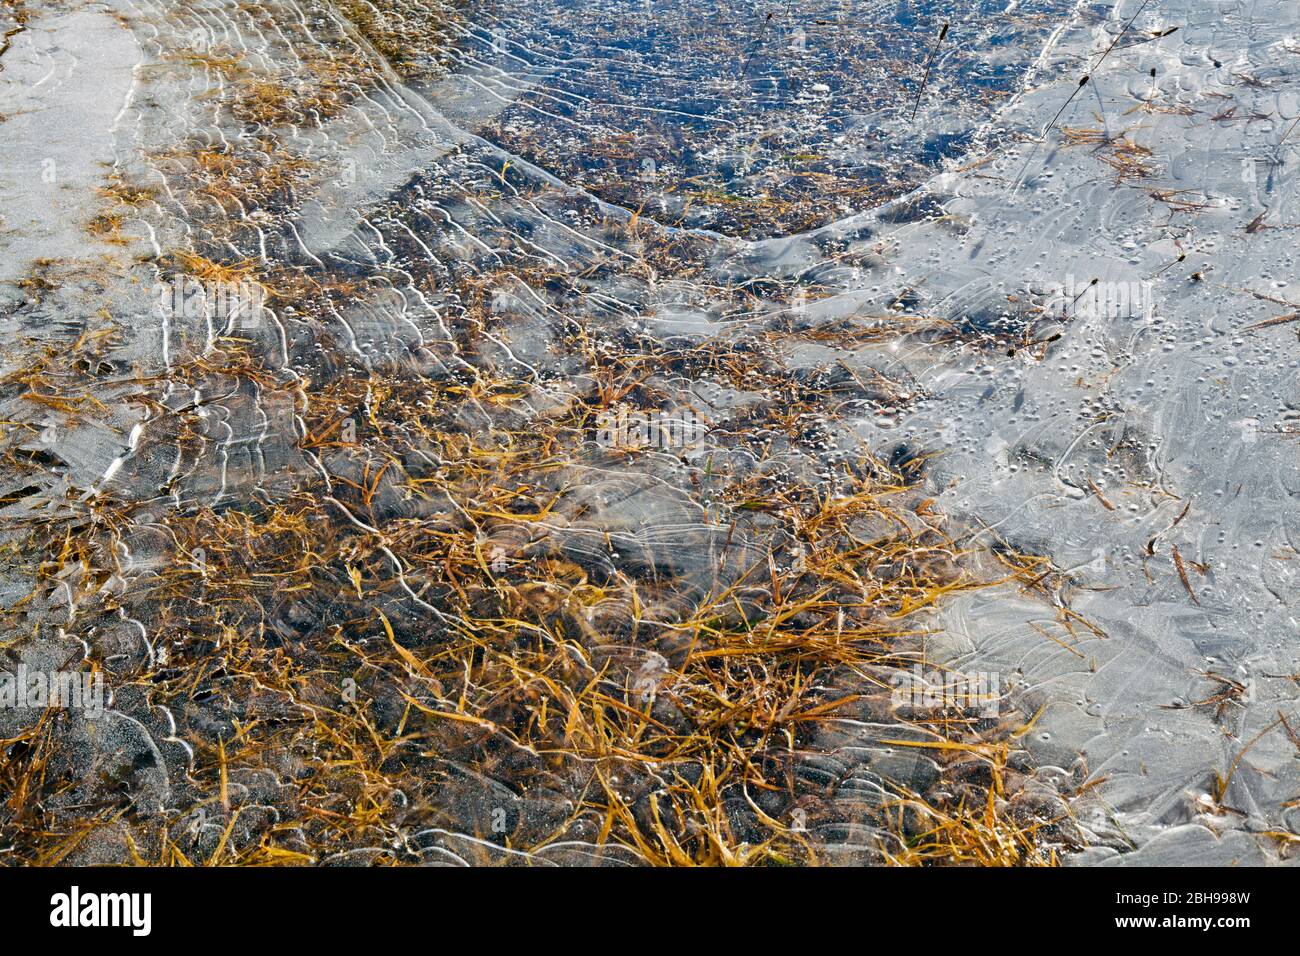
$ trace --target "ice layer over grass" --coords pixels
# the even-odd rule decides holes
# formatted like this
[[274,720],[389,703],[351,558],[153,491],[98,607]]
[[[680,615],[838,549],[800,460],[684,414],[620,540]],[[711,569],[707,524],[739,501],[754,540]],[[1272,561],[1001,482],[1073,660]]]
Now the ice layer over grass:
[[[978,5],[955,16],[941,45],[938,11],[888,4],[771,5],[636,4],[529,6],[207,3],[66,3],[27,19],[0,60],[6,185],[3,199],[6,655],[14,667],[104,669],[112,698],[106,715],[2,709],[9,851],[20,861],[562,863],[1262,862],[1283,859],[1296,836],[1296,416],[1293,263],[1297,26],[1293,4]],[[977,702],[934,691],[973,674],[986,695]],[[899,695],[919,666],[930,694]]]

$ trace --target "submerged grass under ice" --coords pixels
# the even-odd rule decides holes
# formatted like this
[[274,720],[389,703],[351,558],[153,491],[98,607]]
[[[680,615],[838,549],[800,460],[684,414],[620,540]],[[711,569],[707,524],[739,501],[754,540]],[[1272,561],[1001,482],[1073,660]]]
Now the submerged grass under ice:
[[[748,4],[720,4],[733,29],[703,23],[697,2],[657,6],[654,18],[611,4],[607,32],[593,31],[587,4],[238,3],[198,0],[122,14],[147,43],[144,77],[173,109],[141,107],[85,231],[105,249],[100,260],[43,259],[19,282],[21,315],[77,314],[75,335],[9,343],[0,385],[5,399],[6,653],[24,661],[77,661],[107,675],[113,709],[101,722],[70,712],[4,715],[0,782],[5,858],[26,864],[645,863],[658,865],[1049,864],[1087,842],[1067,802],[1100,786],[1085,766],[1040,768],[1025,749],[1047,711],[1010,689],[993,709],[898,704],[898,677],[934,660],[939,611],[971,598],[1028,602],[1045,641],[1089,665],[1079,647],[1108,636],[1070,604],[1078,576],[982,519],[949,515],[927,480],[947,448],[864,442],[864,420],[888,428],[929,396],[899,355],[951,350],[1043,362],[1069,322],[1033,290],[941,300],[894,266],[898,240],[875,229],[922,222],[960,237],[972,220],[918,194],[857,225],[843,214],[908,194],[920,179],[960,161],[1066,13],[1062,4],[981,4],[953,16],[957,28],[925,91],[917,80],[939,23],[938,11],[822,3],[767,26]],[[1092,151],[1123,189],[1147,182],[1155,160],[1131,127],[1062,125],[1062,152]],[[252,318],[160,311],[140,290],[186,283],[259,292]],[[669,415],[688,408],[705,426],[698,442],[642,444],[600,437],[609,415]],[[1191,600],[1207,570],[1173,547],[1170,554]],[[1227,681],[1197,707],[1235,707],[1244,686]],[[1183,190],[1156,193],[1173,214],[1200,208]],[[1140,442],[1120,436],[1109,454],[1140,459]],[[1216,778],[1221,802],[1238,770],[1236,761]],[[925,123],[900,122],[917,99]]]

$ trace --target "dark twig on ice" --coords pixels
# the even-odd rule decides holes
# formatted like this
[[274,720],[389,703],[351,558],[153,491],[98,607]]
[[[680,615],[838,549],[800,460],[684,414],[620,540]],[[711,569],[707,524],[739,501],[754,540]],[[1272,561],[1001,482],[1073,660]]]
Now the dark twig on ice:
[[760,28],[759,34],[751,46],[749,53],[742,69],[741,79],[744,79],[747,75],[748,68],[754,56],[762,43],[767,24],[773,19],[774,15],[772,12],[768,12]]
[[1013,185],[1012,193],[1018,189],[1025,173],[1042,143],[1050,133],[1065,110],[1082,89],[1089,83],[1090,75],[1084,75],[1080,80],[1077,86],[1046,128],[1040,138],[1036,141],[1033,149],[1019,172]]
[[1042,143],[1051,132],[1062,115],[1076,96],[1089,82],[1091,74],[1096,71],[1115,48],[1151,0],[1143,0],[1143,2],[1101,55],[1089,74],[1085,74],[1079,81],[1077,86],[1042,133],[1013,184],[1012,193],[1018,189],[1024,175]]
[[1296,129],[1296,125],[1300,125],[1300,118],[1297,119],[1280,139],[1278,145],[1280,147],[1284,144],[1291,134]]
[[1084,294],[1097,285],[1099,281],[1099,277],[1094,277],[1071,301],[1065,311],[1067,312],[1077,304],[1079,300]]
[[914,120],[922,96],[929,80],[935,56],[949,29],[949,23],[944,23],[938,38],[927,60],[926,71],[921,85],[918,91],[910,119]]
[[1096,71],[1115,48],[1118,43],[1127,33],[1137,18],[1142,12],[1151,0],[1144,0],[1135,13],[1126,23],[1122,29],[1098,60],[1091,71],[1095,73]]

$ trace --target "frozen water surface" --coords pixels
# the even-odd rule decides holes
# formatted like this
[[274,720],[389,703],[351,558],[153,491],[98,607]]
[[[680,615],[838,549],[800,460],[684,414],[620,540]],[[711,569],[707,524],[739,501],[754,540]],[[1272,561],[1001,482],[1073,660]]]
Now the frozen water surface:
[[1014,92],[1066,5],[1059,3],[1028,3],[1005,13],[1005,3],[966,4],[950,21],[957,37],[932,66],[926,103],[947,107],[927,110],[927,123],[908,122],[938,29],[935,12],[910,4],[829,1],[794,5],[683,0],[652,4],[630,1],[595,4],[560,1],[510,11],[491,3],[475,19],[460,57],[487,97],[511,101],[482,130],[491,140],[588,191],[663,222],[753,238],[794,233],[903,194],[934,170],[942,158],[961,156],[992,112]]
[[[1300,12],[1285,2],[978,3],[951,14],[909,3],[386,3],[69,2],[7,7],[0,63],[0,318],[3,346],[4,670],[102,669],[109,689],[103,712],[0,707],[6,780],[41,760],[49,786],[0,822],[13,860],[375,863],[1006,862],[1249,864],[1284,862],[1299,833],[1296,565],[1300,537],[1295,244]],[[985,680],[980,702],[899,697],[917,662]],[[962,813],[993,795],[995,840]]]

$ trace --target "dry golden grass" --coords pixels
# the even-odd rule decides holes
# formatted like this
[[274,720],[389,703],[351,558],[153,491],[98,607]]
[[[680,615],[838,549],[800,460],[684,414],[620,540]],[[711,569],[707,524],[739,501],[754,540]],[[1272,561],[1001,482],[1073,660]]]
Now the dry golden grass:
[[375,80],[373,67],[358,55],[335,51],[329,56],[320,55],[306,58],[292,80],[247,80],[239,86],[230,108],[233,115],[242,122],[263,124],[267,126],[296,125],[314,125],[337,116],[347,105],[356,93]]
[[[549,810],[492,836],[508,849],[531,852],[565,839],[619,845],[657,866],[821,863],[819,844],[788,818],[795,801],[808,808],[810,828],[836,818],[895,834],[878,847],[880,863],[1051,863],[1036,841],[1038,826],[1008,815],[1001,780],[1017,722],[981,728],[969,717],[948,712],[901,724],[897,746],[921,746],[941,765],[978,761],[992,783],[936,802],[894,783],[893,798],[875,810],[838,808],[833,794],[805,790],[791,773],[796,755],[816,746],[820,729],[842,717],[863,717],[889,693],[880,668],[905,665],[897,651],[925,629],[917,614],[958,590],[1016,583],[1044,588],[1043,562],[1012,556],[1001,577],[974,577],[937,517],[896,477],[874,467],[838,497],[796,485],[777,490],[709,476],[733,521],[761,514],[771,531],[763,558],[703,595],[681,601],[672,579],[596,578],[541,533],[581,475],[579,447],[593,409],[578,407],[544,425],[475,435],[455,426],[447,410],[514,394],[518,384],[482,378],[471,386],[402,373],[291,385],[235,342],[173,370],[172,382],[209,391],[242,379],[295,396],[305,429],[300,445],[328,464],[332,488],[309,481],[273,504],[216,509],[193,503],[162,513],[171,558],[132,589],[131,606],[170,658],[132,679],[149,687],[152,700],[181,714],[196,695],[212,694],[214,674],[247,697],[223,733],[190,738],[208,811],[226,826],[225,840],[200,854],[183,829],[140,822],[142,861],[153,863],[309,863],[357,846],[399,844],[380,860],[411,860],[401,836],[421,827],[489,828],[449,800],[464,773],[507,783],[515,797],[548,794]],[[41,581],[78,580],[81,600],[110,613],[119,600],[100,586],[120,568],[114,542],[131,528],[142,505],[97,497],[59,518],[32,521],[28,546],[42,555]],[[52,791],[40,775],[51,743],[45,728],[29,735],[24,758],[7,762],[5,831],[29,862],[53,862],[76,850],[93,827],[124,819],[115,803],[67,823],[44,809]],[[315,755],[288,778],[282,822],[250,836],[237,829],[225,782],[231,775],[282,767],[286,754]],[[641,369],[615,360],[604,365],[602,393],[609,402],[636,396]],[[187,254],[178,258],[187,273],[215,282],[251,277],[251,263],[228,265]],[[614,646],[625,641],[660,653],[664,666],[645,673],[618,666]],[[183,448],[199,443],[195,408],[172,417],[168,441]],[[407,471],[415,448],[437,448],[438,468]],[[808,557],[797,564],[771,542],[786,534],[801,542]],[[522,545],[500,565],[487,543],[512,540]],[[309,609],[310,622],[284,626],[297,607]],[[392,502],[405,500],[415,512],[394,518]],[[862,534],[865,519],[892,531]],[[777,410],[772,425],[792,417],[793,408]]]
[[393,69],[405,79],[426,79],[442,72],[436,58],[447,46],[453,21],[459,16],[457,0],[449,2],[412,3],[399,0],[341,0],[336,7],[365,40],[379,52]]
[[165,60],[192,70],[208,70],[219,74],[225,78],[233,78],[245,75],[248,71],[241,57],[236,51],[219,52],[214,50],[179,49],[165,54]]
[[1128,135],[1134,127],[1109,137],[1102,129],[1062,126],[1062,133],[1067,145],[1092,145],[1101,160],[1115,170],[1117,183],[1146,179],[1154,172],[1154,167],[1147,161],[1152,155],[1151,150],[1132,141]]
[[[810,417],[836,405],[767,357],[797,338],[850,346],[928,321],[889,316],[871,329],[776,330],[743,352],[720,340],[686,351],[636,353],[573,321],[566,342],[595,383],[591,393],[539,418],[522,414],[529,386],[472,364],[492,325],[486,302],[505,274],[458,279],[455,292],[469,307],[452,334],[466,374],[437,377],[406,366],[358,370],[318,325],[296,330],[295,375],[267,363],[250,343],[221,338],[200,356],[178,356],[162,380],[136,380],[125,398],[151,414],[137,452],[209,471],[214,448],[203,402],[165,403],[160,395],[256,396],[261,407],[291,407],[298,455],[267,483],[214,503],[175,479],[125,492],[77,493],[23,519],[21,547],[36,586],[8,611],[8,624],[57,587],[80,609],[67,634],[92,644],[97,624],[126,616],[141,623],[156,651],[146,663],[109,666],[112,684],[171,711],[195,759],[168,815],[143,814],[118,787],[57,774],[63,740],[52,716],[0,747],[0,835],[21,862],[49,865],[72,859],[101,833],[126,828],[130,862],[166,865],[295,865],[367,849],[376,864],[419,862],[417,834],[444,830],[481,838],[475,861],[499,863],[505,850],[536,854],[563,842],[617,848],[650,865],[794,865],[834,861],[822,832],[853,829],[863,856],[887,865],[1052,864],[1042,833],[1063,821],[1014,814],[1008,762],[1028,724],[1018,715],[980,720],[954,709],[902,715],[890,711],[888,674],[915,663],[931,607],[970,588],[1018,587],[1049,594],[1053,571],[1045,561],[1000,549],[1001,570],[981,572],[911,481],[865,452],[828,482],[759,480],[639,451],[592,450],[592,420],[618,403],[655,409],[673,398],[652,379],[696,373],[772,397],[735,427],[801,443]],[[228,77],[232,115],[267,129],[253,145],[180,147],[157,157],[178,196],[215,203],[208,239],[229,238],[252,213],[280,214],[314,166],[277,143],[272,128],[336,116],[372,73],[345,58],[318,61],[301,88],[249,78],[232,58],[208,55],[177,62]],[[665,468],[722,541],[716,572],[706,582],[666,561],[601,566],[566,548],[566,530],[581,529],[613,550],[601,515],[574,503],[578,491],[610,474],[661,477]],[[799,774],[810,756],[834,751],[837,728],[850,720],[898,727],[880,746],[917,751],[936,763],[943,786],[920,792],[886,779],[881,801],[865,806]],[[368,293],[366,280],[280,269],[232,256],[215,240],[161,263],[206,283],[255,282],[307,318]],[[5,379],[34,409],[89,423],[108,412],[88,375],[106,341],[97,334],[64,351],[50,351]],[[694,277],[686,237],[663,242],[635,216],[626,229],[640,251],[629,277]],[[404,73],[428,67],[408,55],[412,39],[359,3],[342,9]],[[152,192],[113,182],[106,197],[129,209],[159,201]],[[535,267],[511,269],[508,279],[541,289],[559,276]],[[13,465],[29,427],[6,432],[3,452]],[[270,780],[274,815],[247,794]],[[755,216],[800,212],[766,199]],[[124,214],[112,209],[101,225],[111,237]],[[1061,610],[1063,627],[1085,626]]]
[[[250,228],[253,221],[274,215],[293,205],[316,165],[309,159],[296,155],[269,138],[260,137],[249,147],[224,144],[220,146],[192,145],[160,152],[155,158],[164,170],[175,177],[175,190],[190,203],[196,220],[201,221],[213,240],[235,237]],[[146,191],[123,185],[126,194],[142,201],[148,196]]]

